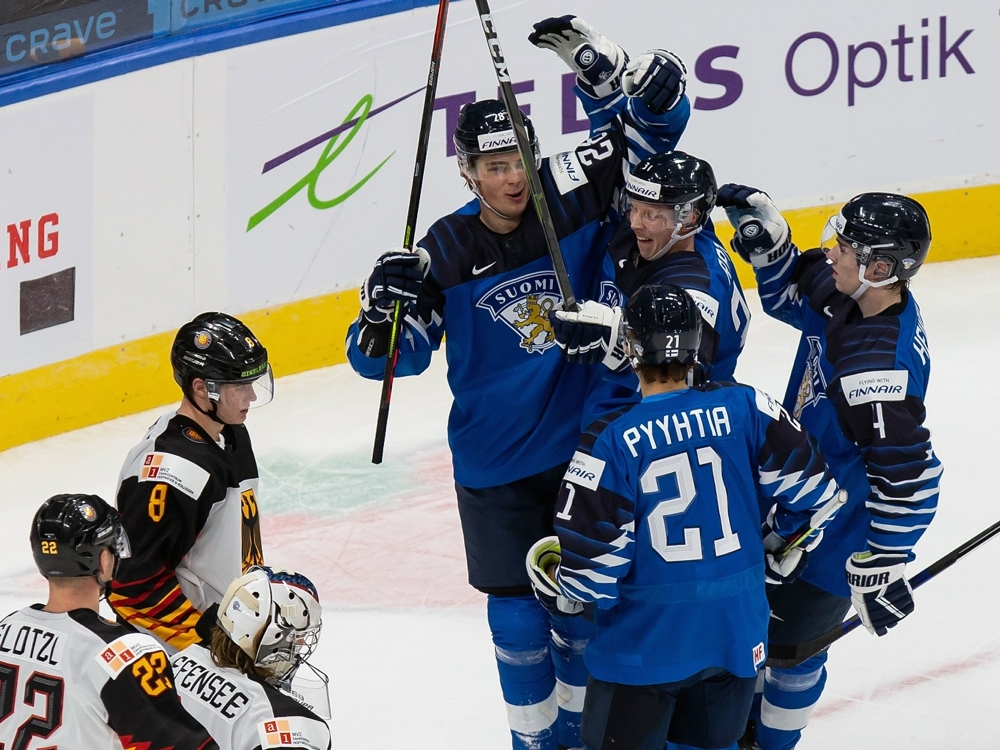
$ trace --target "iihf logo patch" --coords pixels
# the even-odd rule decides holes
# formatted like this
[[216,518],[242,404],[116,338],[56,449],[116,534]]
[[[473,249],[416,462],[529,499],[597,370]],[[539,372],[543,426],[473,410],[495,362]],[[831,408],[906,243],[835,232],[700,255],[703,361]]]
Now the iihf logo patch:
[[553,270],[532,273],[500,284],[489,290],[477,303],[478,307],[489,311],[494,321],[502,320],[520,339],[520,346],[530,353],[541,353],[556,345],[554,333],[549,317],[551,312],[563,303]]

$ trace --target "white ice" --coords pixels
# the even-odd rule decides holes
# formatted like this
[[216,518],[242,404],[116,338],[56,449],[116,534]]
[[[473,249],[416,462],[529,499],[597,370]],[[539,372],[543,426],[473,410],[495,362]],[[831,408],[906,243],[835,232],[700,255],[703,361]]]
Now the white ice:
[[[449,399],[442,353],[422,377],[399,379],[394,390],[385,463],[379,468],[368,463],[380,386],[355,376],[346,365],[278,379],[274,403],[252,414],[249,422],[261,470],[261,503],[266,561],[300,570],[318,583],[325,610],[323,638],[315,662],[331,676],[334,746],[340,750],[449,750],[463,748],[502,750],[510,745],[485,614],[485,598],[467,586],[446,438]],[[881,640],[860,629],[837,643],[831,652],[829,685],[800,746],[805,750],[844,748],[993,748],[1000,745],[1000,594],[994,572],[1000,569],[1000,541],[991,541],[918,591],[916,613]],[[927,422],[945,469],[939,514],[917,547],[916,572],[998,520],[1000,504],[990,481],[990,467],[1000,460],[995,432],[1000,413],[992,382],[1000,367],[1000,337],[994,283],[1000,276],[999,257],[928,265],[912,285],[925,319],[933,360]],[[44,598],[44,581],[34,571],[27,540],[30,519],[42,499],[59,492],[95,492],[110,500],[123,457],[162,409],[109,422],[0,453],[0,506],[9,535],[0,566],[0,611],[6,612]],[[737,377],[781,397],[798,333],[762,315],[755,291],[747,292],[755,316]],[[497,404],[498,421],[511,405]]]

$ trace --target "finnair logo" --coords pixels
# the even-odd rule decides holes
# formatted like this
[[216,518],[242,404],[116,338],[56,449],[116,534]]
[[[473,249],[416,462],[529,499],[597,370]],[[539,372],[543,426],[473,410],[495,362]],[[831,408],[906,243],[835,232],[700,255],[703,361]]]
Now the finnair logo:
[[659,200],[660,196],[661,186],[656,183],[650,182],[629,174],[626,178],[626,190],[634,195],[653,200]]
[[601,477],[606,466],[606,462],[602,460],[581,452],[577,451],[570,462],[564,477],[567,481],[572,482],[593,491],[597,490]]
[[841,386],[847,400],[851,406],[878,401],[901,401],[905,399],[906,390],[908,382],[908,372],[904,370],[892,370],[890,371],[872,371],[854,375],[844,376],[841,380]]
[[478,137],[479,147],[481,151],[491,151],[495,150],[515,148],[517,145],[516,137],[513,130],[496,133],[483,134]]
[[580,186],[588,183],[589,181],[575,152],[570,151],[554,155],[549,159],[552,175],[560,194],[565,195]]

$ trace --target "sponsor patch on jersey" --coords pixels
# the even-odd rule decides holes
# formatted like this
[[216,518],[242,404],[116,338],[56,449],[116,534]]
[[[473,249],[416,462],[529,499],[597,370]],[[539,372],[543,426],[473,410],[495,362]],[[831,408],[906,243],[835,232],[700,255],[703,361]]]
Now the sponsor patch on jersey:
[[182,429],[183,436],[195,443],[206,443],[205,438],[197,431],[190,427]]
[[705,321],[715,329],[719,307],[719,302],[707,293],[699,290],[687,288],[685,290],[694,300]]
[[660,195],[661,185],[631,175],[627,175],[626,180],[626,190],[631,193],[636,197],[653,201],[659,201]]
[[478,135],[478,140],[480,151],[487,152],[487,151],[506,150],[512,149],[517,147],[516,135],[512,129],[507,131],[503,131]]
[[110,644],[94,658],[109,675],[113,679],[117,678],[118,674],[129,665],[145,654],[163,650],[162,646],[150,636],[144,634],[132,633],[121,637]]
[[152,452],[145,455],[139,474],[138,481],[143,482],[149,481],[168,484],[193,498],[197,499],[203,490],[210,476],[208,472],[196,464],[182,457],[172,454],[157,452]]
[[[257,727],[262,750],[267,750],[271,748],[305,748],[309,750],[325,750],[327,741],[323,731],[317,731],[319,722],[305,717],[289,716],[291,717],[276,718],[258,723]],[[322,747],[318,742],[323,741]]]
[[605,461],[583,453],[577,450],[570,461],[564,476],[565,479],[593,491],[597,490],[602,475],[606,465]]
[[762,642],[754,646],[752,654],[753,662],[755,668],[758,667],[764,663],[766,656],[764,643]]
[[904,370],[885,370],[881,371],[872,371],[841,377],[841,388],[848,402],[852,406],[873,402],[900,401],[905,399],[908,382],[908,372]]
[[477,307],[489,311],[494,321],[501,321],[520,338],[520,346],[528,353],[542,353],[556,345],[554,332],[548,316],[563,302],[553,270],[536,272],[500,283],[484,294],[477,303]]
[[781,413],[781,405],[767,393],[755,388],[755,395],[756,405],[759,411],[769,416],[774,420],[778,420]]
[[569,151],[550,156],[549,162],[553,178],[561,195],[565,195],[580,186],[588,183],[589,181],[575,152]]

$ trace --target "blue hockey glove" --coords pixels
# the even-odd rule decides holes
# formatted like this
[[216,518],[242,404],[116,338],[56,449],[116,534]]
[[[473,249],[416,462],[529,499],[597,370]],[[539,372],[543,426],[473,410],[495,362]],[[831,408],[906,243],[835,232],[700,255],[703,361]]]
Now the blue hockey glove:
[[722,186],[718,192],[717,205],[725,209],[728,218],[735,231],[731,244],[732,249],[745,261],[756,267],[768,266],[782,259],[791,246],[791,233],[787,223],[766,193],[752,187],[729,183]]
[[534,30],[527,39],[535,46],[555,52],[577,76],[579,87],[591,97],[599,99],[615,94],[621,87],[621,75],[629,57],[619,45],[615,44],[584,20],[573,15],[566,15],[561,17],[551,17],[534,24]]
[[612,307],[593,301],[585,301],[574,311],[557,310],[550,319],[557,345],[564,350],[568,361],[577,364],[590,364],[603,363],[612,370],[618,369],[626,360],[623,344],[622,329],[622,311],[620,307]]
[[653,114],[660,115],[674,108],[683,98],[686,88],[686,68],[681,58],[666,50],[656,49],[645,52],[630,63],[622,77],[622,90],[628,97],[638,97]]
[[396,301],[400,301],[405,306],[416,301],[424,279],[429,271],[430,258],[426,250],[418,246],[414,252],[409,252],[404,249],[389,250],[379,257],[372,271],[363,283],[360,292],[360,299],[363,315],[370,322],[376,324],[391,322]]
[[871,632],[882,636],[915,609],[911,586],[904,573],[907,557],[903,554],[861,552],[852,554],[846,564],[847,579],[850,586],[852,602],[864,626]]
[[820,543],[823,534],[821,530],[808,537],[796,547],[783,554],[778,554],[786,542],[785,538],[778,534],[775,530],[776,505],[770,511],[762,530],[765,553],[765,581],[767,585],[773,586],[789,583],[797,578],[807,565],[808,553]]
[[[549,536],[541,539],[531,546],[526,559],[527,572],[536,598],[549,613],[557,615],[570,616],[581,614],[584,606],[582,602],[569,599],[563,596],[554,578],[557,568],[561,561],[561,547],[557,536]],[[547,572],[550,568],[552,572],[552,578]]]

